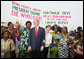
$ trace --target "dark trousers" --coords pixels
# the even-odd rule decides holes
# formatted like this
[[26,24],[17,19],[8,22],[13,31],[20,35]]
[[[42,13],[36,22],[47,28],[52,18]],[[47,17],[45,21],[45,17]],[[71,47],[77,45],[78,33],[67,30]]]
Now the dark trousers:
[[45,47],[44,50],[44,58],[47,58],[48,52],[49,47]]
[[31,51],[31,58],[44,58],[43,53],[44,52],[38,51]]

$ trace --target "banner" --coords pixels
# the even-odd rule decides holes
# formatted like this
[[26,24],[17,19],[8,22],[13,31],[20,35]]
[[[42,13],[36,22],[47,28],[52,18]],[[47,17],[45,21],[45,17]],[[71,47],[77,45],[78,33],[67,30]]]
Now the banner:
[[[41,26],[45,28],[46,25],[50,24],[52,27],[55,23],[56,24],[62,27],[62,26],[66,26],[70,29],[69,30],[77,28],[77,26],[81,26],[84,24],[80,22],[83,22],[83,9],[82,11],[83,7],[82,2],[72,2],[74,1],[70,2],[66,1],[65,2],[55,1],[56,2],[50,1],[52,2],[48,1],[50,2],[44,1],[43,2],[37,1],[38,2],[32,1],[34,2],[30,1],[2,1],[1,4],[1,22],[6,22],[8,23],[10,21],[14,23],[15,24],[17,20],[19,21],[21,25],[25,27],[26,20],[27,22],[28,20],[32,22],[32,28],[33,26],[33,22],[35,19],[39,19],[40,23],[40,27]],[[73,8],[72,6],[73,4]]]
[[32,8],[28,6],[26,6],[22,4],[17,3],[13,1],[12,2],[12,6],[11,15],[16,17],[25,18],[31,20],[39,19],[39,21],[46,20],[44,21],[46,25],[47,24],[68,24],[68,22],[69,24],[68,19],[71,19],[71,16],[70,11],[45,11],[40,9],[34,8]]

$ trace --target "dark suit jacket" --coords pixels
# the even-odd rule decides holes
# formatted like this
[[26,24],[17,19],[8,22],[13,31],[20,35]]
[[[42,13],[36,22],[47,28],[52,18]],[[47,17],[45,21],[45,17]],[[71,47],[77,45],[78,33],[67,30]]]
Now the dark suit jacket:
[[29,46],[33,47],[32,48],[32,51],[40,51],[41,46],[44,46],[43,40],[45,39],[45,29],[41,27],[39,27],[37,35],[37,36],[36,38],[35,31],[35,27],[31,29],[30,28],[29,41]]

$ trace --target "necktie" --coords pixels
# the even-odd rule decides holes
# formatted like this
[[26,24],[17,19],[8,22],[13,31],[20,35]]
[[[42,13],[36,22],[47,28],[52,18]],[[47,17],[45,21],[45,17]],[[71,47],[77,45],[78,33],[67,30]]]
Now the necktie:
[[35,32],[37,38],[37,26]]

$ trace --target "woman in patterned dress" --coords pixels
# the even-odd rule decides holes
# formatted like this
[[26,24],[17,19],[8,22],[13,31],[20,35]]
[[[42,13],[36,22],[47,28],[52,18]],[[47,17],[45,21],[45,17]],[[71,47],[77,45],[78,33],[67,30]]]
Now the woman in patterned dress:
[[18,58],[19,52],[19,47],[18,49],[20,38],[21,33],[20,28],[21,27],[19,23],[20,22],[16,23],[16,28],[14,32],[15,34],[15,39],[16,37],[15,42],[15,48],[16,58]]
[[69,39],[72,39],[71,35],[70,37],[67,30],[67,27],[64,26],[62,29],[62,33],[58,35],[56,35],[56,40],[55,40],[58,44],[58,49],[59,51],[58,52],[59,58],[68,58],[68,50],[69,48],[67,42],[68,44]]
[[[14,30],[14,24],[12,22],[8,22],[8,28],[9,34],[9,38],[13,40],[15,45],[16,43],[15,42],[15,38],[16,36],[14,32],[15,28]],[[16,55],[14,50],[13,57],[14,58],[16,58]]]
[[9,38],[13,40],[14,42],[15,45],[15,35],[14,30],[14,26],[12,22],[8,22],[8,28],[9,34]]
[[50,46],[50,58],[58,58],[58,45],[55,41],[55,36],[61,33],[58,32],[58,29],[56,25],[55,24],[52,28],[52,30],[55,32],[51,32],[51,33],[53,37],[52,38],[52,42]]
[[20,40],[19,44],[20,42],[19,47],[19,57],[22,58],[28,58],[28,47],[29,35],[30,31],[31,23],[32,22],[28,21],[26,23],[26,28],[21,28],[21,35]]

